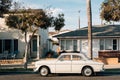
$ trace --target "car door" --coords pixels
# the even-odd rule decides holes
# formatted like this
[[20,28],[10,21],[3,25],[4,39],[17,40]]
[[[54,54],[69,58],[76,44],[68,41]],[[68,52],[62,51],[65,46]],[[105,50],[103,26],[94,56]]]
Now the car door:
[[71,59],[71,55],[63,55],[57,60],[56,65],[56,73],[71,73],[72,69],[71,68],[71,62],[72,64]]
[[82,68],[85,64],[85,61],[82,56],[78,55],[72,55],[72,73],[80,73]]

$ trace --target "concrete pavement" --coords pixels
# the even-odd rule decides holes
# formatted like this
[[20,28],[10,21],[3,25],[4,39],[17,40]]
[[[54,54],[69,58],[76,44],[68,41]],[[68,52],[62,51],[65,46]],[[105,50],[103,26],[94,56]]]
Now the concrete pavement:
[[104,68],[107,69],[120,69],[120,62],[119,64],[115,64],[105,65]]

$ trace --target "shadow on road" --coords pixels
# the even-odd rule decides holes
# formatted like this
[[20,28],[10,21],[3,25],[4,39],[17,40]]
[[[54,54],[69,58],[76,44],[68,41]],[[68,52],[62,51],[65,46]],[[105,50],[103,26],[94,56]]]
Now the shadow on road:
[[[34,74],[40,76],[38,73],[35,73],[30,71],[28,72],[0,72],[0,76],[5,75],[19,75],[30,74]],[[101,73],[97,73],[91,77],[98,77],[101,76],[99,77],[104,76],[111,76],[120,75],[120,72],[99,72]],[[77,76],[75,77],[79,76],[83,76],[80,74],[51,74],[47,77],[59,77],[57,76],[62,77]]]

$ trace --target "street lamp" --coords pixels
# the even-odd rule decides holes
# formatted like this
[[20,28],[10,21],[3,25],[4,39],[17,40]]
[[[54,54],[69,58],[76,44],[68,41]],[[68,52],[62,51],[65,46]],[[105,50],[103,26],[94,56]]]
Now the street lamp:
[[[80,30],[80,15],[78,17],[78,26]],[[80,10],[77,12],[80,14]]]

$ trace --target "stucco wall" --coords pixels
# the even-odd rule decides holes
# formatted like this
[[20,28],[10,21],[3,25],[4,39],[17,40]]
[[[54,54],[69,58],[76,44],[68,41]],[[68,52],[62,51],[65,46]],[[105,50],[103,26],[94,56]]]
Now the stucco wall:
[[43,57],[48,50],[48,30],[46,29],[39,29],[40,39],[40,47],[41,45],[40,50],[40,56]]
[[0,32],[0,39],[3,40],[8,39],[15,40],[13,39],[18,39],[18,49],[20,53],[17,55],[17,57],[22,58],[24,53],[25,47],[24,35],[19,31],[17,30],[11,29],[13,30],[7,30],[3,32]]
[[93,56],[94,58],[98,58],[98,52],[100,48],[100,43],[99,45],[100,41],[99,39],[94,39],[93,42]]
[[[99,45],[99,39],[93,39],[93,44],[92,42],[93,46],[93,57],[96,58],[98,57]],[[88,50],[88,40],[86,39],[82,39],[81,42],[81,52],[86,53],[86,55],[89,55]]]
[[118,40],[119,45],[118,46],[119,51],[120,49],[120,37]]
[[[10,40],[17,39],[18,39],[18,49],[20,53],[17,55],[18,58],[22,58],[24,54],[25,48],[25,39],[24,35],[21,31],[14,29],[9,28],[6,24],[5,21],[5,19],[4,18],[0,18],[0,38],[1,40],[8,39],[12,39]],[[31,34],[28,34],[27,41],[29,39],[29,35]]]

